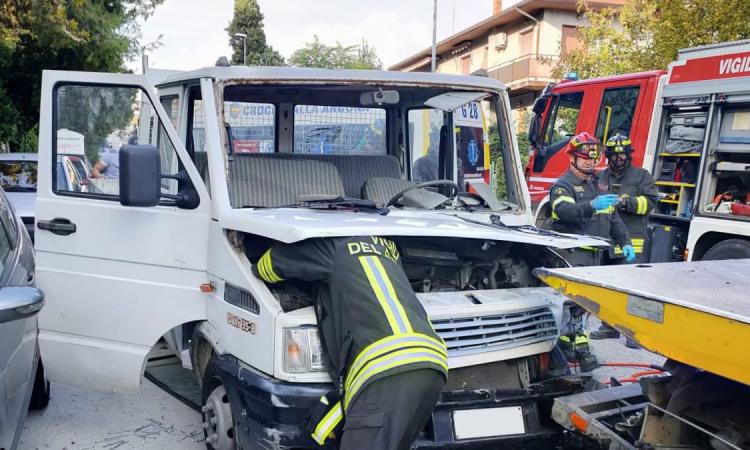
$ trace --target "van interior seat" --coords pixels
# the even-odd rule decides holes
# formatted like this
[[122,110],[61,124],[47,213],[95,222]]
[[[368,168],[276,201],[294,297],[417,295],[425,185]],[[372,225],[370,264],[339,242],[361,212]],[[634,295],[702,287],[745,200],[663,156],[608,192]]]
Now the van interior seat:
[[322,154],[288,153],[274,153],[273,158],[298,160],[302,159],[327,162],[335,166],[343,183],[345,193],[347,197],[360,198],[365,181],[373,177],[401,179],[401,167],[397,157],[390,155],[360,155]]
[[372,177],[366,181],[362,187],[361,194],[363,199],[370,200],[381,206],[385,206],[390,199],[403,190],[415,185],[416,183],[398,178],[380,177]]
[[261,207],[278,207],[296,204],[302,195],[344,196],[345,192],[343,184],[336,167],[329,162],[296,158],[287,158],[278,154],[238,154],[229,161],[231,192],[231,202],[234,207],[252,206]]

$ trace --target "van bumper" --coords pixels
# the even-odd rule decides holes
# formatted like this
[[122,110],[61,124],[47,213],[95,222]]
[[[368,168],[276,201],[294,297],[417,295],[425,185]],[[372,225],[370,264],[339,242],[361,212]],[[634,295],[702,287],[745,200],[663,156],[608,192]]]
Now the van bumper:
[[[427,425],[413,445],[411,449],[494,449],[500,446],[505,449],[542,448],[553,448],[559,442],[563,429],[551,421],[549,412],[554,397],[580,392],[580,386],[576,381],[563,380],[553,385],[533,386],[529,389],[464,391],[444,392]],[[310,409],[333,387],[329,384],[305,384],[280,381],[260,372],[239,365],[232,357],[221,357],[217,367],[229,397],[235,423],[235,435],[243,449],[320,449],[305,430]],[[523,412],[526,433],[522,435],[502,436],[462,440],[456,439],[453,421],[453,411],[458,410],[501,407],[520,406]]]

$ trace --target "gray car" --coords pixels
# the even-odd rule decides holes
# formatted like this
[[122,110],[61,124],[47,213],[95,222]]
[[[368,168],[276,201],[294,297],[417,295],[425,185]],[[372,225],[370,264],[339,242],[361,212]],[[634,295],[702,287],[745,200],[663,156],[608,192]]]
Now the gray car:
[[12,449],[16,446],[28,409],[44,408],[49,401],[50,391],[49,383],[46,379],[40,356],[38,341],[37,313],[44,305],[44,294],[34,286],[34,254],[30,239],[22,221],[14,212],[4,192],[0,191],[0,449]]

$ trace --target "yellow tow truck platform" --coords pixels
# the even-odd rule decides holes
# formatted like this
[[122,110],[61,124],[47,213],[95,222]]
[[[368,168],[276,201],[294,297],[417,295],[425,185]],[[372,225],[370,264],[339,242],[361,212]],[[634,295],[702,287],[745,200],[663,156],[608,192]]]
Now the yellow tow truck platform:
[[640,383],[599,390],[556,399],[552,417],[563,426],[593,439],[609,450],[642,448],[663,449],[750,449],[750,259],[585,267],[557,269],[538,268],[534,272],[537,277],[645,348],[668,358],[665,376],[641,379]]

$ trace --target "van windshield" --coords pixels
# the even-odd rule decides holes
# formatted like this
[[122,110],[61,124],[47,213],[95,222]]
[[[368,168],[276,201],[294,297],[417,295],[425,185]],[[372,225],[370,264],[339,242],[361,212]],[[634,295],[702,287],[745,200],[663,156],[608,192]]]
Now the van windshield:
[[[448,209],[467,202],[486,209],[499,203],[490,205],[475,194],[467,194],[473,184],[480,183],[490,186],[489,192],[498,199],[509,202],[518,202],[518,181],[515,176],[505,177],[506,166],[512,167],[512,147],[507,136],[507,123],[498,114],[499,98],[497,94],[474,92],[452,92],[446,89],[398,86],[377,88],[400,93],[390,104],[361,104],[374,86],[288,86],[268,87],[229,85],[224,90],[222,115],[230,197],[233,208],[266,208],[298,206],[321,200],[351,199],[364,200],[355,204],[424,209]],[[392,198],[403,191],[412,191],[403,198]],[[426,182],[433,182],[431,186],[416,186]]]

